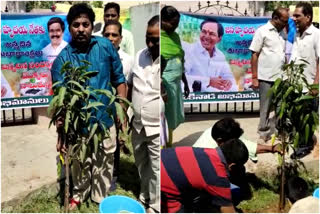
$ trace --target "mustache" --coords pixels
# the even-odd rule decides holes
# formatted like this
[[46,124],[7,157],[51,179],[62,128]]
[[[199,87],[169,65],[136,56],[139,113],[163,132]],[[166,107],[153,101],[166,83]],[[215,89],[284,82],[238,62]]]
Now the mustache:
[[49,37],[52,38],[60,38],[60,36],[52,35],[54,36]]

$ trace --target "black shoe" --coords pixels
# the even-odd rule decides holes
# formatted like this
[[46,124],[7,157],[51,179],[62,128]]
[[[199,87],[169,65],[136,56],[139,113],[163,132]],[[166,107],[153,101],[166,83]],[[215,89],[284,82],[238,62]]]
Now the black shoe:
[[291,154],[290,158],[293,159],[300,159],[304,157],[310,153],[312,151],[313,147],[314,146],[305,146],[303,147],[298,148],[293,152],[295,153]]

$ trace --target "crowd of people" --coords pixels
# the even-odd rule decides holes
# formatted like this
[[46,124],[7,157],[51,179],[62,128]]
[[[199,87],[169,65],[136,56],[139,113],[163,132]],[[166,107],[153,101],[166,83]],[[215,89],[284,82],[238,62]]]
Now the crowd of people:
[[[179,34],[175,32],[179,24],[180,14],[177,9],[171,6],[164,6],[159,15],[152,16],[145,25],[145,47],[135,53],[132,33],[122,27],[119,21],[120,13],[120,5],[113,2],[105,5],[104,12],[105,24],[100,36],[92,36],[95,17],[92,8],[86,3],[73,4],[68,13],[67,18],[71,40],[68,44],[62,39],[65,28],[63,21],[59,18],[52,18],[48,23],[48,30],[51,42],[44,50],[48,56],[53,63],[51,70],[53,84],[64,78],[59,69],[69,60],[74,66],[80,66],[83,59],[91,63],[88,70],[97,71],[98,75],[90,80],[90,86],[94,89],[106,89],[111,90],[111,86],[115,88],[118,96],[129,99],[132,103],[131,115],[132,133],[131,139],[136,166],[140,177],[140,189],[139,200],[145,207],[147,212],[210,212],[215,211],[228,213],[236,211],[235,206],[250,193],[244,165],[248,160],[257,161],[257,153],[283,153],[279,144],[269,145],[265,144],[275,131],[275,121],[269,118],[271,98],[266,96],[268,89],[272,87],[277,76],[281,75],[281,67],[285,62],[285,36],[282,31],[287,25],[289,17],[288,9],[278,8],[273,12],[271,20],[256,31],[249,49],[252,51],[251,65],[252,69],[252,88],[259,88],[260,98],[260,120],[258,132],[263,142],[258,143],[247,140],[238,122],[231,118],[225,118],[215,123],[212,128],[206,129],[192,147],[172,147],[174,130],[185,120],[184,113],[183,96],[188,98],[190,91],[188,81],[199,91],[213,92],[218,91],[234,91],[236,85],[235,80],[223,54],[215,45],[220,42],[223,35],[223,27],[216,20],[204,20],[200,26],[200,38],[196,43],[188,44],[181,42]],[[108,113],[101,108],[96,115],[110,131],[110,137],[99,143],[98,152],[89,157],[83,165],[75,158],[71,166],[73,186],[70,202],[70,209],[74,209],[89,197],[98,204],[112,191],[119,176],[120,148],[124,144],[117,134],[118,130],[129,124],[115,124]],[[308,83],[318,83],[319,75],[319,30],[312,25],[312,7],[307,3],[298,3],[292,17],[297,27],[297,35],[294,42],[291,59],[296,61],[308,59],[309,63],[305,69]],[[59,135],[57,145],[57,152],[67,152]],[[63,117],[57,124],[57,129],[63,125]],[[109,103],[108,98],[103,98],[103,103]],[[235,194],[234,189],[240,189],[240,194]],[[204,81],[197,85],[200,76]],[[126,105],[121,105],[129,113]]]

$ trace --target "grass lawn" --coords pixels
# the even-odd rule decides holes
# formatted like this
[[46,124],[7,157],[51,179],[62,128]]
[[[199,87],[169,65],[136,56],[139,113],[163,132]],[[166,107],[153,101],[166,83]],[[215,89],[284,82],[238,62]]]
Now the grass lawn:
[[[41,188],[29,194],[29,195],[22,199],[17,200],[2,204],[1,209],[1,213],[63,213],[64,209],[60,203],[61,199],[58,195],[57,184],[52,184]],[[117,182],[117,189],[113,192],[110,193],[110,195],[124,195],[132,198],[137,199],[139,193],[140,185],[138,172],[136,167],[134,163],[134,159],[132,151],[132,146],[130,145],[127,147],[131,150],[131,155],[129,156],[121,154],[120,161],[120,174],[119,178]],[[99,213],[99,208],[97,204],[89,199],[87,202],[82,204],[79,209],[76,209],[72,212],[77,213],[79,212],[84,213]]]

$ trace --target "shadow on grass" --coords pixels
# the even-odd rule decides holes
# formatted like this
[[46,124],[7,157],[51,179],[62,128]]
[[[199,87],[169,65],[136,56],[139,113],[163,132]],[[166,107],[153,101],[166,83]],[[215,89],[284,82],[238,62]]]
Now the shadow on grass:
[[138,172],[136,167],[134,163],[134,160],[133,155],[128,156],[124,155],[121,155],[119,169],[120,167],[120,173],[118,181],[119,186],[123,189],[127,191],[131,191],[137,199],[140,191],[140,181]]

